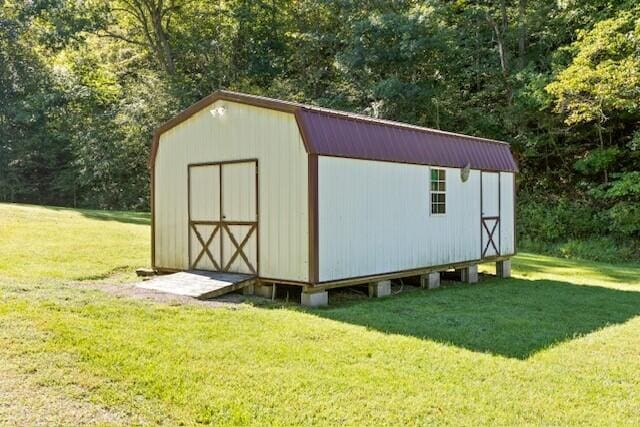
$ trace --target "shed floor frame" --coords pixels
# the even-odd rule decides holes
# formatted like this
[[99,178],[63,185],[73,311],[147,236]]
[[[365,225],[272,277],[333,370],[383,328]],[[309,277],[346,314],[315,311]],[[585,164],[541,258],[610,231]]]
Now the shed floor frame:
[[[332,289],[365,284],[378,281],[398,279],[454,269],[461,269],[482,263],[503,261],[511,258],[516,255],[514,254],[486,257],[481,259],[451,263],[401,271],[371,275],[355,277],[333,281],[314,283],[273,278],[261,277],[256,278],[257,284],[264,284],[271,285],[276,284],[300,286],[304,292],[320,292]],[[158,268],[157,271],[164,273],[172,273],[184,270]]]

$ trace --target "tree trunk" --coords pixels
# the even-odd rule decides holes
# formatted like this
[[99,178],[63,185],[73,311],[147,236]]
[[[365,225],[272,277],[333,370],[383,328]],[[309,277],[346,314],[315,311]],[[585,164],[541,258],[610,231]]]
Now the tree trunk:
[[520,69],[524,68],[525,64],[525,60],[527,47],[527,29],[526,16],[527,0],[519,0],[518,15],[519,27],[518,32],[519,66]]
[[172,52],[165,29],[162,22],[163,13],[162,6],[162,1],[159,1],[152,15],[152,21],[155,35],[157,39],[158,49],[161,53],[164,65],[166,70],[169,75],[174,75],[176,70]]
[[507,103],[511,105],[513,94],[509,79],[510,73],[507,46],[506,48],[504,37],[507,28],[506,15],[506,9],[504,0],[503,0],[502,4],[504,8],[502,18],[503,22],[501,27],[488,12],[485,15],[487,21],[492,28],[496,37],[496,41],[498,49],[500,61],[501,70],[507,92]]

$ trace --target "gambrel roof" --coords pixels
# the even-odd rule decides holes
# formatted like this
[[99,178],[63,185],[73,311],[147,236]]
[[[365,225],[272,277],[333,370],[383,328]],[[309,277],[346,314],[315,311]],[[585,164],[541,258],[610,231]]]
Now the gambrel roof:
[[224,100],[292,113],[295,115],[308,154],[360,159],[461,168],[469,164],[472,169],[517,172],[518,168],[508,144],[504,142],[443,131],[386,120],[376,119],[361,115],[264,97],[221,90],[217,91],[196,103],[156,129],[153,142],[151,162],[154,162],[160,135],[167,130],[186,120],[194,114],[219,100]]

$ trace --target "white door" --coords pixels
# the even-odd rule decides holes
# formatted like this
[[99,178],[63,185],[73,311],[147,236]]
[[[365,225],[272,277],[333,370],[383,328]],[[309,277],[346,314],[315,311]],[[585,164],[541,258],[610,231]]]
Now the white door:
[[220,164],[189,166],[188,176],[189,184],[189,251],[189,264],[191,269],[221,271],[221,259],[220,204]]
[[257,161],[226,162],[190,165],[188,173],[189,205],[189,263],[191,269],[258,274],[258,224]]
[[222,252],[223,270],[227,271],[252,274],[258,274],[258,238],[257,161],[222,164],[222,222],[223,232]]
[[481,179],[481,208],[482,258],[496,256],[500,254],[500,249],[499,245],[500,239],[500,182],[499,173],[487,172],[482,172]]

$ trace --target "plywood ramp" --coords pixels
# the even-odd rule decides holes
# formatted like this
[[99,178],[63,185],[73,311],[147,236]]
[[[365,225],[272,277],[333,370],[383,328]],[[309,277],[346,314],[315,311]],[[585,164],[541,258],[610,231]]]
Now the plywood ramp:
[[156,277],[150,280],[141,283],[135,286],[140,288],[178,295],[188,296],[203,300],[213,298],[242,288],[251,285],[255,282],[256,276],[247,274],[190,270]]

